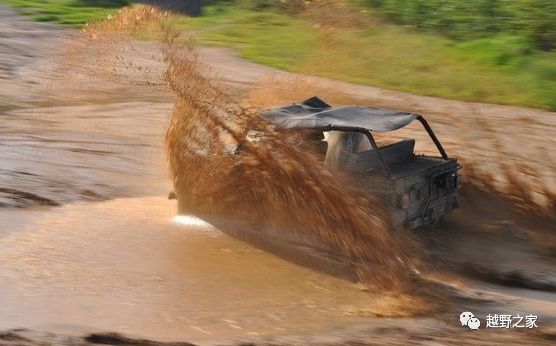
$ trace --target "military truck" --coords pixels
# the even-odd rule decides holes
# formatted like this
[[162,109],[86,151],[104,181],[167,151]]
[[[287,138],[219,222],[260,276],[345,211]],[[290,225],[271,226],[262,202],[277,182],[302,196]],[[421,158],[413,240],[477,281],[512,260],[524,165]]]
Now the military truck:
[[[312,135],[306,136],[308,143],[323,155],[324,164],[331,169],[338,169],[348,174],[356,188],[368,190],[382,198],[391,212],[391,221],[394,226],[402,226],[411,229],[434,223],[454,209],[458,207],[458,164],[456,158],[450,158],[423,115],[372,107],[354,106],[333,107],[316,97],[300,103],[265,111],[262,116],[283,130],[299,130],[310,131]],[[406,139],[385,145],[378,146],[373,133],[394,131],[403,128],[416,120],[421,123],[439,152],[439,157],[415,153],[415,139]]]

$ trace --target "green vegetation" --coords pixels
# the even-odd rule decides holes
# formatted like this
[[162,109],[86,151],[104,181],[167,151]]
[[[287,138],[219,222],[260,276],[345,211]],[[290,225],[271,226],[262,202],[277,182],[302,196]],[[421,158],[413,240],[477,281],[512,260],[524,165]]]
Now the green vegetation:
[[50,21],[59,23],[68,26],[80,26],[88,22],[98,20],[104,18],[119,8],[130,3],[128,0],[0,0],[0,2],[11,6],[17,9],[20,13],[31,16],[35,21]]
[[[234,48],[245,58],[264,64],[295,72],[300,72],[419,94],[466,100],[536,107],[556,110],[556,51],[550,49],[550,44],[555,22],[551,19],[556,12],[542,6],[556,2],[551,0],[351,0],[353,7],[344,12],[334,10],[324,15],[303,13],[304,0],[212,0],[204,9],[204,16],[182,20],[184,27],[195,32],[201,42]],[[72,26],[105,17],[127,1],[117,0],[0,0],[39,20],[53,21]],[[358,23],[353,26],[342,22],[343,15],[350,21],[354,13]],[[527,9],[535,16],[517,15],[518,8]],[[511,21],[505,21],[510,10],[514,13]],[[338,21],[330,23],[331,16]],[[395,12],[395,4],[401,7]],[[388,18],[387,24],[382,18]]]
[[551,0],[410,0],[365,0],[368,5],[378,9],[379,13],[399,24],[404,24],[446,35],[460,40],[502,33],[519,35],[528,38],[538,49],[547,50],[556,48],[556,1]]
[[270,11],[263,11],[259,12],[247,10],[240,10],[217,6],[205,8],[203,16],[189,19],[186,23],[187,27],[193,29],[204,43],[239,49],[241,56],[263,64],[287,70],[298,71],[301,62],[310,60],[315,51],[313,45],[319,40],[318,35],[308,22]]
[[221,3],[207,7],[203,17],[190,19],[187,25],[197,32],[203,42],[236,48],[243,57],[254,61],[290,71],[306,73],[419,94],[466,100],[556,109],[556,52],[539,51],[527,37],[502,33],[463,41],[413,30],[405,27],[380,23],[372,12],[365,15],[365,26],[322,28],[304,16],[292,16],[280,10],[263,6],[263,10],[254,10],[265,0],[251,1],[239,6],[231,6]]

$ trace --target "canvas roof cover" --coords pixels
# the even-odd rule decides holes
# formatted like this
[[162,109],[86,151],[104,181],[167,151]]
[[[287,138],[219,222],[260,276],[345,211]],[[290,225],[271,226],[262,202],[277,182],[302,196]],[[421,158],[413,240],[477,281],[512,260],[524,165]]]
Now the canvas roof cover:
[[293,129],[311,128],[329,130],[340,127],[346,128],[363,129],[380,132],[392,131],[403,127],[407,125],[417,118],[418,114],[397,111],[373,107],[357,106],[332,107],[317,97],[313,97],[301,103],[266,111],[261,115],[266,119],[283,128]]

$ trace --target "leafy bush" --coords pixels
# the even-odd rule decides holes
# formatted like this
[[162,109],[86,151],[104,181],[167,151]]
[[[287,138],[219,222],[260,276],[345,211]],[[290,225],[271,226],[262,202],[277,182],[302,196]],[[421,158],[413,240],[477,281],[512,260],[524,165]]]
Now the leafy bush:
[[468,39],[500,33],[507,33],[518,34],[529,38],[538,49],[549,50],[556,47],[556,1],[552,0],[404,0],[366,0],[367,4],[378,9],[378,12],[398,24],[412,25],[421,29],[437,32],[456,39]]
[[512,29],[530,38],[535,43],[538,48],[545,50],[550,50],[556,48],[556,1],[552,0],[517,0],[509,3],[513,4],[509,7],[512,14],[511,21]]

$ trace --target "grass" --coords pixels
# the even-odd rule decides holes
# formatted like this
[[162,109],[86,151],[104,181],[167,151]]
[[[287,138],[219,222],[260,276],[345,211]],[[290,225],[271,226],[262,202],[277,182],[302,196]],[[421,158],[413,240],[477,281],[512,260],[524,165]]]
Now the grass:
[[78,27],[83,25],[88,22],[100,20],[115,12],[119,8],[130,3],[125,0],[0,0],[0,2],[11,6],[21,13],[30,16],[33,20],[45,22],[56,22],[63,25],[73,27]]
[[242,56],[260,63],[287,70],[295,70],[300,62],[310,60],[315,51],[309,47],[318,41],[318,37],[307,22],[295,19],[272,12],[255,12],[245,11],[218,13],[213,13],[209,7],[208,13],[203,17],[191,18],[186,21],[186,26],[197,32],[202,42],[209,44],[237,48]]
[[514,36],[499,36],[460,42],[438,36],[412,31],[400,26],[382,24],[372,20],[364,28],[342,27],[324,30],[308,21],[272,11],[256,11],[219,6],[207,7],[204,17],[194,18],[187,21],[187,26],[197,32],[202,42],[236,48],[242,57],[264,64],[295,72],[303,72],[363,84],[376,86],[419,94],[455,99],[535,107],[556,110],[556,53],[536,51],[525,39]]
[[[367,19],[364,26],[338,26],[334,28],[316,25],[314,20],[301,16],[293,16],[271,9],[257,11],[244,6],[212,5],[206,7],[204,16],[182,20],[184,29],[194,30],[202,43],[235,48],[242,57],[259,63],[290,71],[318,75],[341,80],[419,94],[455,99],[533,107],[556,110],[556,52],[540,52],[524,39],[516,36],[498,36],[467,41],[457,41],[395,25],[384,24],[371,13],[364,14]],[[126,0],[0,0],[39,21],[53,21],[69,26],[80,26],[87,22],[102,19],[120,7]]]

